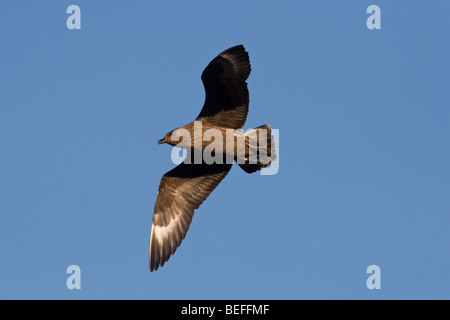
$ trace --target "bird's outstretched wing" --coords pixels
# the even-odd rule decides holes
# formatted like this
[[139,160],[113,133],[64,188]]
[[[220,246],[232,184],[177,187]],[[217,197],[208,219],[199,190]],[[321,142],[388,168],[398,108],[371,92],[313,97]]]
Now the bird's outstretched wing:
[[166,262],[178,247],[188,231],[194,212],[217,186],[227,174],[231,168],[232,164],[188,164],[182,163],[162,176],[154,209],[150,238],[149,257],[150,271],[156,270]]
[[205,69],[201,76],[205,89],[206,96],[204,105],[196,120],[199,121],[207,121],[212,125],[236,129],[241,129],[244,125],[247,117],[249,101],[249,94],[246,81],[251,71],[251,68],[248,54],[242,44],[226,50],[213,59]]

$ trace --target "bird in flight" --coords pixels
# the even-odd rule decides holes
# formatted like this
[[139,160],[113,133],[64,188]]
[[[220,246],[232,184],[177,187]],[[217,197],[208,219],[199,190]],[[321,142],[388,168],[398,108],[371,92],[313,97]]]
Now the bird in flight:
[[[246,81],[251,71],[249,56],[243,45],[238,45],[222,52],[210,62],[203,72],[201,78],[204,85],[206,96],[202,110],[193,122],[168,132],[158,143],[166,143],[171,145],[185,148],[189,152],[185,160],[176,167],[163,175],[159,187],[155,204],[150,236],[149,255],[149,264],[151,272],[163,266],[174,253],[185,237],[193,217],[194,213],[224,178],[232,167],[234,160],[246,173],[253,173],[269,165],[275,158],[274,143],[270,125],[265,125],[249,130],[245,133],[241,130],[246,121],[249,104],[249,94]],[[233,148],[215,148],[211,154],[223,160],[228,160],[231,156],[231,161],[216,161],[210,164],[204,158],[196,162],[194,158],[195,152],[205,152],[208,145],[213,142],[226,144],[226,138],[228,132],[232,132]],[[204,139],[198,143],[195,131],[200,123],[201,137],[208,130],[213,129],[222,134],[222,138]],[[180,135],[184,132],[189,134],[180,141]],[[239,140],[243,142],[238,149]]]

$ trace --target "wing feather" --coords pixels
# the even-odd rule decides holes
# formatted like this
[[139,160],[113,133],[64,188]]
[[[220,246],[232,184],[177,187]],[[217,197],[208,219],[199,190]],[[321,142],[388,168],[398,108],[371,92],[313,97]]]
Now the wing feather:
[[243,127],[247,118],[249,102],[249,94],[246,81],[251,71],[251,68],[248,54],[242,44],[226,50],[213,59],[205,69],[202,74],[202,79],[205,89],[206,96],[204,105],[196,120],[199,121],[207,121],[212,125],[229,128],[238,129]]
[[151,230],[149,250],[149,257],[150,271],[156,270],[166,262],[179,246],[184,238],[189,228],[194,212],[225,177],[231,168],[231,165],[225,164],[215,164],[211,165],[203,164],[186,164],[182,163],[165,174],[161,180],[155,205]]

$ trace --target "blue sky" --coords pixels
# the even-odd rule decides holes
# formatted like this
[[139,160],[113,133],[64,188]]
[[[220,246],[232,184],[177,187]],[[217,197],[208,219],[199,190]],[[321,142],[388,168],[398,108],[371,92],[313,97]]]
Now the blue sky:
[[[0,1],[0,299],[450,299],[450,148],[450,74],[449,1],[33,1]],[[161,175],[175,166],[170,159],[170,146],[157,144],[167,131],[194,120],[204,102],[204,90],[199,76],[210,60],[226,48],[243,43],[249,54],[253,70],[248,80],[251,107],[244,130],[267,123],[280,131],[279,173],[271,176],[249,175],[236,166],[197,212],[184,242],[164,267],[150,275],[148,267],[148,244],[153,208]],[[77,264],[81,269],[81,290],[70,290],[66,286],[66,267]],[[68,30],[66,8],[73,3],[81,7],[81,30]],[[366,8],[374,3],[381,8],[381,30],[368,30]],[[368,290],[366,268],[374,264],[381,268],[381,290]]]

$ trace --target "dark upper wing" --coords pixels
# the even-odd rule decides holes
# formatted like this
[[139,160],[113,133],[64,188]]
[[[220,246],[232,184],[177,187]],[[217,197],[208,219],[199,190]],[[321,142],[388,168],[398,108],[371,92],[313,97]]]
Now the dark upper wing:
[[247,117],[249,101],[249,94],[246,81],[250,73],[251,69],[248,54],[242,45],[238,45],[223,52],[213,59],[205,69],[202,74],[202,80],[205,88],[206,96],[204,106],[196,120],[207,121],[213,125],[237,129],[242,128],[245,123]]
[[186,164],[182,163],[162,176],[154,209],[150,238],[149,257],[150,271],[156,270],[166,262],[175,251],[185,237],[192,219],[194,212],[217,186],[228,173],[232,165],[224,164],[214,164],[210,165],[202,164]]

